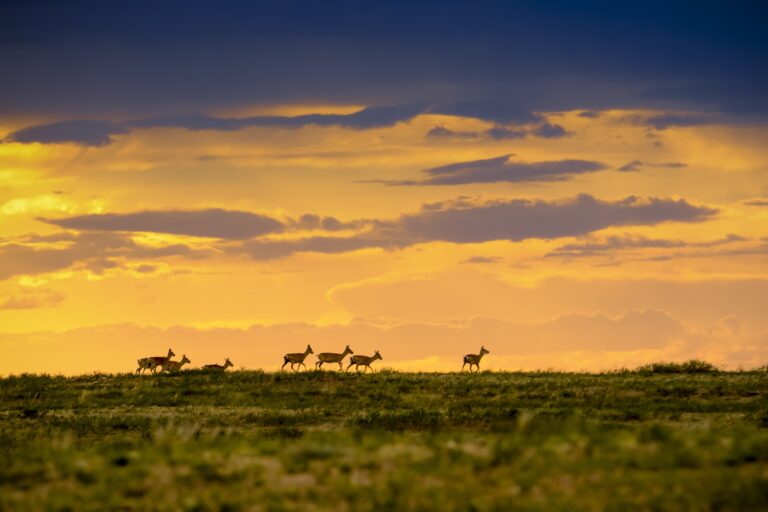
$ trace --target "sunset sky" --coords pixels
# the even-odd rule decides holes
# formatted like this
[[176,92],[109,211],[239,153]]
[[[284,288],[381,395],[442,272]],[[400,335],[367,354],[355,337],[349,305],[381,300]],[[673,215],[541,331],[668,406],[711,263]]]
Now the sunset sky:
[[662,360],[705,359],[732,370],[768,364],[768,30],[768,9],[759,2],[336,2],[56,2],[24,0],[0,3],[0,373],[134,371],[138,357],[163,354],[171,347],[195,366],[231,358],[236,367],[278,369],[285,351],[342,351],[347,343],[358,354],[382,353],[378,367],[431,371],[459,370],[463,354],[489,348],[484,369],[604,370]]

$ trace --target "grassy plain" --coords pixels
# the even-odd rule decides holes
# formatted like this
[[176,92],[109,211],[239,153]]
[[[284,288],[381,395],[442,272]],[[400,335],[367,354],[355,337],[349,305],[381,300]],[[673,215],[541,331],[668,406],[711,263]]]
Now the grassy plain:
[[534,373],[421,374],[417,373],[338,374],[334,372],[276,373],[241,371],[222,374],[187,371],[174,375],[16,376],[0,379],[0,507],[4,510],[611,510],[768,510],[768,375],[764,372],[662,373],[655,371],[598,374]]

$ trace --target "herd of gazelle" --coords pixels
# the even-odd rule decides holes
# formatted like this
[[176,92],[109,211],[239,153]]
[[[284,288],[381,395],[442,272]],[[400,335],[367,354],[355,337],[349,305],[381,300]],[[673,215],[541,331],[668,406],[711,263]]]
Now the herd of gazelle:
[[[354,365],[359,372],[362,365],[364,372],[368,370],[374,371],[370,364],[383,358],[377,349],[373,356],[355,355],[348,344],[342,353],[334,353],[328,352],[317,354],[316,369],[321,371],[323,363],[339,364],[339,372],[343,369],[343,360],[347,355],[351,355],[346,372]],[[138,359],[137,374],[144,373],[145,369],[155,373],[159,367],[161,372],[178,372],[184,364],[192,362],[184,355],[180,361],[174,361],[170,359],[176,355],[170,348],[166,356],[155,356]],[[298,371],[302,366],[307,369],[304,361],[309,355],[314,353],[310,345],[307,345],[306,351],[298,353],[289,353],[284,355],[284,364],[280,367],[282,371],[289,363],[291,370]],[[469,371],[472,372],[473,365],[476,372],[480,369],[479,365],[484,355],[490,353],[483,345],[478,354],[468,354],[463,357],[462,372],[469,363]],[[223,371],[234,365],[227,357],[224,365],[212,364],[203,365],[202,369],[210,371]]]
[[[144,373],[145,370],[150,370],[154,375],[159,367],[161,372],[176,372],[180,371],[183,365],[191,362],[184,353],[181,360],[174,362],[171,358],[176,355],[170,347],[166,356],[155,356],[138,359],[138,367],[135,373],[138,374]],[[226,357],[224,365],[212,364],[203,365],[202,369],[210,371],[225,371],[228,367],[232,367],[233,363]]]

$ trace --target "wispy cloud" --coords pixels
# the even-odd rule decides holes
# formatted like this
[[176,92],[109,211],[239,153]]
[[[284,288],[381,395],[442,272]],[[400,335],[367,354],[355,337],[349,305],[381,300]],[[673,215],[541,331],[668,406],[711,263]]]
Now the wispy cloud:
[[477,183],[483,183],[506,182],[511,183],[564,181],[581,174],[596,172],[608,168],[604,163],[593,161],[572,159],[526,163],[511,161],[512,154],[507,154],[498,157],[450,164],[423,170],[426,177],[420,180],[380,180],[376,181],[392,186],[418,186],[459,185]]

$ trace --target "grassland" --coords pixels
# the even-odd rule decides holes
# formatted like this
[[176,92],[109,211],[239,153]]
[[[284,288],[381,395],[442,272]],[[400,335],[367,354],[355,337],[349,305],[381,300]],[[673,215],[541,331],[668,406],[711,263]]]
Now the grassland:
[[71,378],[27,375],[0,379],[0,507],[4,510],[471,510],[768,510],[768,375],[764,372],[661,373],[654,371],[601,374],[530,373],[427,374],[384,372],[372,374],[234,372],[221,374],[187,371],[173,376],[91,375]]

